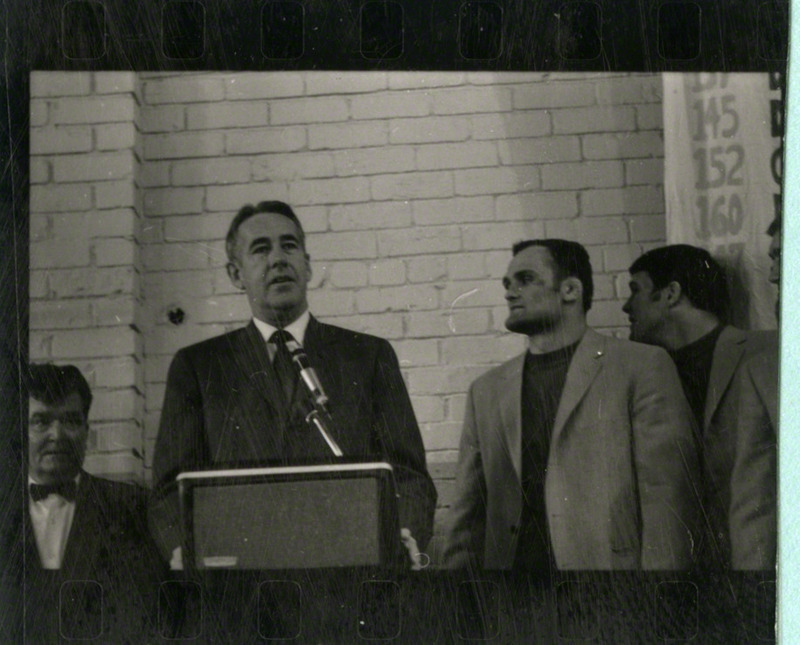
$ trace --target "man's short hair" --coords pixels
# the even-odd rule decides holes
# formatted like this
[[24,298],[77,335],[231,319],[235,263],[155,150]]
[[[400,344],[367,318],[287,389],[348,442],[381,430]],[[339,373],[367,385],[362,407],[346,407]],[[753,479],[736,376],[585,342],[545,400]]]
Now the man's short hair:
[[780,215],[776,215],[776,216],[770,224],[766,231],[766,235],[773,237],[777,233],[781,231],[781,219]]
[[82,400],[84,416],[87,420],[93,396],[88,383],[78,368],[72,365],[57,365],[50,363],[29,365],[27,377],[27,388],[30,397],[48,405],[55,405],[62,402],[72,393],[77,392]]
[[255,205],[247,204],[241,208],[231,222],[226,238],[226,253],[229,261],[234,261],[235,257],[237,236],[239,227],[248,219],[253,216],[260,213],[273,213],[282,215],[293,221],[298,230],[300,246],[305,251],[305,235],[301,223],[291,207],[283,201],[272,200],[274,201],[262,201]]
[[684,244],[678,244],[657,248],[645,253],[632,263],[629,269],[629,273],[646,272],[653,283],[653,289],[663,289],[673,281],[680,284],[682,292],[694,307],[712,313],[721,319],[726,317],[729,305],[728,282],[723,268],[706,249]]
[[579,279],[582,285],[582,297],[583,311],[588,312],[592,305],[593,293],[593,284],[592,269],[589,256],[585,248],[577,242],[560,239],[551,238],[520,241],[513,245],[512,250],[513,256],[525,249],[534,246],[544,247],[550,252],[557,279],[561,281],[569,277],[575,277]]

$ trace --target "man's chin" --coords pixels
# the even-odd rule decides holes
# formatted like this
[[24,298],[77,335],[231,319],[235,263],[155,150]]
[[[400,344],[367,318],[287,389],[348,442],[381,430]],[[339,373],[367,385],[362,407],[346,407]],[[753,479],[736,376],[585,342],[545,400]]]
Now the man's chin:
[[291,309],[297,307],[300,299],[294,289],[290,288],[284,288],[279,290],[275,290],[271,293],[270,293],[266,303],[268,307],[277,311],[282,311]]
[[629,340],[634,342],[650,344],[646,338],[641,333],[636,331],[635,329],[631,328],[629,335]]
[[303,305],[297,301],[295,297],[279,298],[272,298],[267,304],[267,310],[270,314],[269,317],[282,325],[290,324],[301,315],[304,309]]
[[661,346],[656,338],[632,327],[629,334],[629,340],[634,342],[646,344],[651,345]]
[[42,457],[39,463],[39,469],[53,479],[60,481],[74,478],[80,470],[80,465],[76,463],[74,457],[63,455],[49,454]]
[[535,336],[552,330],[554,326],[553,321],[545,320],[528,320],[515,318],[513,315],[507,318],[505,325],[508,330],[515,333],[523,334],[529,336]]

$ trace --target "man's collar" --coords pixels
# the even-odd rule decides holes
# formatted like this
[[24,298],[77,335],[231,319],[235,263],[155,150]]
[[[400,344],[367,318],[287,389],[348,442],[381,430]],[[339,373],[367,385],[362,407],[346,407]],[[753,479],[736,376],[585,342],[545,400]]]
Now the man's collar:
[[[284,328],[288,332],[302,345],[305,343],[305,334],[310,318],[310,313],[307,308],[300,317]],[[265,322],[254,317],[253,322],[265,341],[268,341],[277,328]]]
[[589,327],[584,323],[577,325],[571,325],[549,333],[535,336],[528,336],[528,352],[535,355],[548,353],[560,350],[577,344],[584,338]]
[[[76,491],[79,484],[81,480],[81,471],[79,471],[77,475],[71,480],[62,483],[68,486],[72,486],[74,483],[73,492]],[[44,485],[36,481],[28,474],[28,487],[29,491],[32,485],[39,486],[51,486],[56,487],[60,485],[57,483],[49,485]],[[72,503],[76,502],[75,501],[74,497],[71,497],[66,500]]]

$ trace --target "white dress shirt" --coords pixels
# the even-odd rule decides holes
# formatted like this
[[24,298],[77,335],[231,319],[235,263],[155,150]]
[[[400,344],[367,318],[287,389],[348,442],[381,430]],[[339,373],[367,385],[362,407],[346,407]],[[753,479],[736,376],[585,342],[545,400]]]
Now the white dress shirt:
[[[282,329],[289,332],[292,336],[300,345],[304,345],[305,333],[310,317],[309,309],[306,309],[297,320],[296,320]],[[270,359],[273,360],[275,349],[273,344],[269,343],[270,337],[279,329],[269,324],[254,317],[253,322],[261,334],[267,344],[268,350],[270,354]]]
[[[74,500],[69,501],[57,494],[51,494],[43,500],[34,501],[29,495],[29,503],[30,515],[38,551],[43,568],[53,570],[61,568],[66,547],[74,516],[76,504]],[[76,485],[79,485],[80,473],[75,479]],[[29,477],[29,485],[36,482]]]

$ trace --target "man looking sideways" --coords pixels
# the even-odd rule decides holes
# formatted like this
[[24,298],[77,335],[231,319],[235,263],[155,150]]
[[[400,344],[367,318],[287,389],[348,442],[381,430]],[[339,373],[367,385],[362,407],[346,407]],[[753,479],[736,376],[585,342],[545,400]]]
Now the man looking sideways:
[[629,268],[631,295],[623,307],[631,322],[631,340],[664,347],[673,359],[692,410],[697,430],[702,468],[701,497],[706,526],[706,537],[700,546],[700,565],[718,569],[730,568],[730,543],[728,531],[728,512],[730,504],[730,481],[735,449],[735,433],[738,405],[734,385],[734,374],[743,361],[767,345],[774,332],[747,332],[724,323],[729,301],[725,271],[706,249],[682,244],[653,249],[639,257]]
[[697,464],[690,414],[674,367],[664,351],[600,335],[586,325],[586,313],[592,305],[592,272],[587,251],[577,242],[554,239],[517,242],[503,282],[509,312],[505,327],[528,338],[528,351],[479,377],[470,387],[460,448],[455,497],[449,519],[445,557],[448,567],[479,567],[548,573],[553,570],[677,570],[691,567],[696,510],[692,486]]

